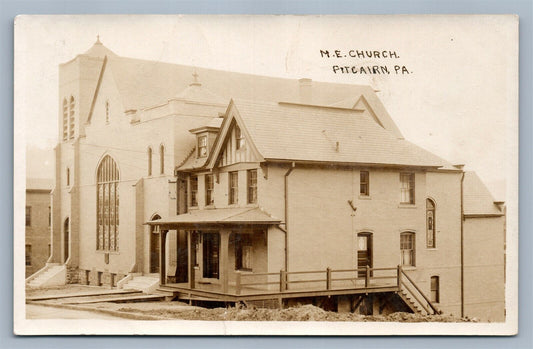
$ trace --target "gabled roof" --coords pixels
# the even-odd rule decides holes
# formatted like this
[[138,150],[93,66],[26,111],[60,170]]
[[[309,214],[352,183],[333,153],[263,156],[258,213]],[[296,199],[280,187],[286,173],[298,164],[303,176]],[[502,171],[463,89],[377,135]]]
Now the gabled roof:
[[[117,56],[110,51],[106,56],[108,60],[106,69],[110,71],[120,93],[125,110],[137,110],[163,104],[174,98],[193,98],[210,96],[214,99],[213,103],[226,103],[232,98],[257,99],[271,101],[278,101],[282,100],[295,102],[300,100],[300,84],[299,80],[263,76],[195,67],[161,62],[136,59]],[[353,99],[355,103],[362,95],[370,103],[372,108],[381,119],[381,123],[398,137],[403,137],[397,128],[374,91],[370,86],[332,83],[313,81],[308,86],[313,104],[328,105],[346,99]],[[201,90],[195,83],[191,84],[193,72],[198,76],[201,83]],[[95,50],[100,47],[95,44]]]
[[[334,163],[376,165],[413,166],[438,168],[443,167],[453,169],[452,165],[439,157],[407,141],[396,137],[393,133],[384,129],[368,116],[364,116],[359,110],[341,108],[313,106],[288,103],[263,102],[238,99],[231,102],[221,130],[225,131],[232,115],[236,115],[242,121],[241,129],[250,135],[252,144],[265,160],[277,160]],[[218,136],[216,149],[220,149],[219,144],[223,141],[224,133]],[[213,154],[211,159],[216,160],[217,154]]]
[[504,213],[496,204],[490,192],[475,172],[467,171],[465,174],[463,186],[464,194],[464,215],[493,215],[500,216],[504,214]]

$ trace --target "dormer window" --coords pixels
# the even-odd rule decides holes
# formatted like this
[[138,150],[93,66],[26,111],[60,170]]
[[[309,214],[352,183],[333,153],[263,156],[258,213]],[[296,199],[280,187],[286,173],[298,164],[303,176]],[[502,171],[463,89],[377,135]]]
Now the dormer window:
[[237,150],[243,148],[244,148],[245,143],[245,139],[243,135],[242,136],[241,128],[240,130],[239,126],[235,126],[235,132],[236,144],[236,148]]
[[198,137],[198,156],[199,158],[206,157],[207,155],[207,136],[205,135]]

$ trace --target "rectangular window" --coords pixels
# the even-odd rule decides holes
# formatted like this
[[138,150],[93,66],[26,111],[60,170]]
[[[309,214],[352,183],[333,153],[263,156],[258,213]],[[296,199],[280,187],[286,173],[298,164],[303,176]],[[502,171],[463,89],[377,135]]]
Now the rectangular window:
[[402,233],[400,236],[401,263],[401,265],[406,266],[415,266],[415,233]]
[[208,174],[206,175],[205,176],[205,204],[206,206],[213,205],[214,203],[214,198],[213,194],[214,188],[214,179],[212,174]]
[[199,206],[198,205],[197,195],[198,189],[198,177],[196,176],[192,176],[190,177],[190,181],[191,203],[191,207]]
[[367,171],[361,171],[360,174],[360,195],[365,196],[369,196],[369,172]]
[[235,268],[237,270],[243,270],[252,271],[252,235],[248,234],[235,234],[235,263],[236,261]]
[[207,136],[202,136],[198,137],[198,156],[199,158],[208,156],[207,155]]
[[248,203],[251,204],[257,203],[257,170],[253,169],[255,170],[248,170],[247,173],[247,179],[248,195],[247,193],[248,199]]
[[25,211],[25,226],[31,226],[31,206],[26,206]]
[[415,202],[415,173],[400,173],[401,191],[401,203],[414,204]]
[[27,244],[26,246],[25,244],[25,265],[27,266],[31,266],[32,264],[31,262],[32,246]]
[[52,256],[51,255],[51,244],[48,244],[48,257]]
[[51,224],[51,206],[49,206],[48,209],[48,225],[50,228]]
[[431,302],[438,303],[439,303],[440,296],[439,287],[439,276],[431,276],[430,295],[431,296],[430,298]]
[[237,204],[238,200],[238,172],[229,172],[229,189],[228,202],[230,205],[233,204]]

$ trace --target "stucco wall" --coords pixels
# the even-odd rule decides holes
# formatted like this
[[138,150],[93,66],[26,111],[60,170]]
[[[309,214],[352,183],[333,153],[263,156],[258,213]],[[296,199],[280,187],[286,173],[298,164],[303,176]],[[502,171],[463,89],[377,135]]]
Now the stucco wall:
[[465,314],[471,317],[476,317],[485,321],[505,321],[505,290],[504,267],[504,217],[493,217],[491,218],[466,218],[464,223],[465,251]]

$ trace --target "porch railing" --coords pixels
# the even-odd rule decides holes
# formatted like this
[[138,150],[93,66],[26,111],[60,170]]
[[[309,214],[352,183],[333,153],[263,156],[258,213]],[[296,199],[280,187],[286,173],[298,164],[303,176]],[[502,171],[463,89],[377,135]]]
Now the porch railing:
[[324,270],[288,272],[281,269],[279,273],[249,273],[237,271],[235,275],[235,295],[269,292],[314,291],[323,291],[349,289],[374,289],[385,288],[389,290],[393,288],[395,292],[402,292],[410,298],[416,300],[416,305],[421,307],[428,314],[436,314],[440,312],[400,266],[389,268],[372,268],[368,267],[363,268],[347,269],[334,269],[328,268]]

